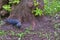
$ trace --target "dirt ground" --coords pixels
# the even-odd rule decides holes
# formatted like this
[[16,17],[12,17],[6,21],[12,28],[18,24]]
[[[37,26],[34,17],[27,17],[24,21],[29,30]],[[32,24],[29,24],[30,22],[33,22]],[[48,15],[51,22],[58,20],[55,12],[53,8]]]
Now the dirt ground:
[[7,34],[2,36],[0,36],[0,40],[17,40],[21,37],[19,37],[15,35],[11,35],[11,34],[10,30],[11,31],[15,32],[15,34],[23,32],[23,33],[27,30],[25,29],[29,30],[29,33],[27,33],[19,40],[60,40],[60,30],[56,29],[53,24],[59,20],[53,20],[55,19],[45,16],[36,21],[36,24],[33,28],[32,25],[29,23],[23,23],[23,26],[19,29],[18,29],[15,27],[9,24],[6,25],[6,24],[0,27],[0,30],[4,30]]
[[[60,40],[60,19],[56,19],[53,17],[46,16],[42,16],[42,17],[36,19],[36,23],[34,24],[37,24],[33,26],[31,23],[27,22],[22,23],[22,27],[19,29],[14,26],[10,24],[5,24],[1,26],[0,27],[0,33],[1,37],[0,35],[0,40]],[[24,13],[24,14],[27,13],[26,14],[30,12],[30,10],[29,12],[30,8],[26,9],[27,7],[25,5],[26,0],[25,2],[25,0],[21,2],[24,2],[20,4],[24,4],[21,6],[21,10],[20,8],[19,10],[20,6],[19,4],[18,9],[17,8],[15,12],[14,10],[11,14],[12,14],[15,13],[13,14],[17,13],[15,14],[20,13],[22,13],[20,14]],[[0,9],[1,9],[2,5],[1,7],[2,4],[2,2],[1,4],[0,7],[1,5]],[[4,9],[2,13],[6,13],[4,11]],[[29,17],[29,13],[28,15],[25,17]],[[18,14],[19,15],[15,15],[14,17],[20,15]],[[43,6],[42,3],[41,5]],[[26,15],[21,15],[24,16]],[[2,1],[0,0],[0,2]],[[23,9],[22,7],[23,5]],[[26,12],[24,12],[25,10]],[[31,0],[29,0],[29,1],[30,1]],[[39,0],[39,1],[40,1],[41,0]],[[29,6],[30,6],[30,5],[29,4]],[[25,9],[25,7],[26,7],[26,8]],[[17,11],[17,12],[16,13],[16,11]],[[20,12],[20,11],[21,11],[22,12]],[[16,18],[17,18],[18,17],[16,17]],[[32,22],[32,21],[31,20],[31,22]],[[58,26],[58,24],[59,24],[59,25]],[[2,33],[2,31],[3,31],[3,32]]]

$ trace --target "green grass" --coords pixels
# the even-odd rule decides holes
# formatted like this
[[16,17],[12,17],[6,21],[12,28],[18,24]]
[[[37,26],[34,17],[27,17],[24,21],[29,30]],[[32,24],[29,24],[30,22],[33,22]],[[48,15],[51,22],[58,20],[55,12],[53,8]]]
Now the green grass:
[[[51,0],[51,3],[50,0],[44,0],[44,9],[43,10],[39,9],[38,8],[39,3],[35,0],[34,1],[34,6],[36,7],[33,11],[32,9],[33,13],[36,13],[33,15],[37,16],[35,15],[41,16],[44,12],[44,15],[48,15],[53,16],[58,12],[60,11],[60,1],[58,0]],[[42,14],[42,12],[43,12],[43,13]]]
[[42,16],[43,15],[43,11],[39,8],[38,7],[39,3],[35,0],[33,0],[35,8],[35,9],[32,10],[32,14],[33,12],[35,16]]
[[[43,12],[45,15],[51,15],[52,16],[56,14],[56,13],[60,11],[60,1],[58,0],[51,0],[51,3],[50,0],[44,0],[44,9],[42,10],[38,8],[39,3],[35,0],[33,0],[35,8],[35,9],[32,10],[32,12],[33,12],[35,16],[42,16]],[[19,0],[9,0],[9,3],[4,5],[3,4],[3,9],[9,11],[10,13],[11,9],[11,5],[16,4],[17,4],[21,1]]]
[[21,38],[25,36],[25,33],[23,32],[19,33],[16,35]]
[[60,11],[60,1],[56,0],[51,0],[51,2],[48,0],[44,0],[44,5],[45,3],[44,8],[44,13],[48,15],[54,15],[58,12]]
[[0,36],[2,36],[6,35],[6,32],[4,30],[0,30]]
[[11,12],[12,8],[11,10],[11,5],[15,4],[15,5],[19,3],[21,1],[19,0],[9,0],[8,4],[3,5],[2,8],[7,11],[10,12]]
[[26,28],[24,32],[15,33],[14,31],[10,31],[11,36],[16,36],[20,38],[18,39],[21,39],[28,34],[38,34],[34,32],[31,32],[29,28],[27,28],[27,30]]
[[35,0],[33,0],[35,8],[36,7],[40,4]]
[[4,5],[3,4],[3,9],[9,12],[11,11],[11,9],[10,5],[6,5],[8,4]]
[[55,25],[54,23],[54,27],[56,30],[60,30],[60,23],[56,23]]
[[9,0],[9,4],[18,4],[20,1],[21,0]]
[[20,38],[18,39],[21,39],[26,35],[30,33],[31,32],[27,29],[23,32],[21,32],[17,33],[11,30],[12,31],[9,31],[11,35],[12,36],[16,36]]
[[37,7],[36,8],[36,9],[31,12],[35,14],[35,16],[39,16],[37,15],[42,16],[43,15],[43,11]]

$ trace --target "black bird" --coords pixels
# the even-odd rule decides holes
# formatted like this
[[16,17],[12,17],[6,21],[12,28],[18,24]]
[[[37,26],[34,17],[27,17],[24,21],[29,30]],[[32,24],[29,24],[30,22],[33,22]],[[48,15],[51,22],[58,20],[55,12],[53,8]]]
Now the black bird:
[[21,22],[18,20],[16,19],[8,18],[4,20],[6,22],[16,26],[19,28],[21,27]]

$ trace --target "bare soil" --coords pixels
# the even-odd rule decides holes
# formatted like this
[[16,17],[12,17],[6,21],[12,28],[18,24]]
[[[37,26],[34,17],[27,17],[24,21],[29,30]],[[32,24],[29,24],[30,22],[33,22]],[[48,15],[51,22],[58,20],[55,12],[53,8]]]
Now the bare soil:
[[[21,16],[23,16],[24,21],[26,19],[30,20],[28,22],[27,21],[22,23],[22,27],[20,29],[16,28],[16,27],[10,24],[4,24],[4,25],[0,26],[0,30],[2,30],[5,31],[7,33],[6,35],[0,36],[0,40],[18,40],[20,37],[16,36],[16,34],[21,33],[22,32],[25,33],[26,30],[30,30],[28,32],[30,32],[30,33],[27,33],[22,37],[21,40],[60,40],[60,27],[59,27],[59,30],[54,27],[54,25],[55,23],[60,23],[60,19],[57,19],[56,21],[54,17],[50,17],[50,16],[41,16],[41,17],[37,17],[35,19],[33,19],[34,18],[34,15],[31,12],[32,11],[30,7],[32,7],[33,4],[31,4],[29,5],[30,2],[34,2],[32,0],[30,1],[30,0],[22,0],[21,4],[18,5],[14,10],[14,11],[12,11],[8,18],[14,18],[14,17],[21,21],[20,18]],[[39,5],[39,7],[43,9],[44,4],[43,1],[37,0],[42,4]],[[14,35],[12,35],[11,31],[13,31],[15,33]],[[28,5],[27,5],[27,1],[28,1]],[[0,7],[1,10],[1,7]],[[1,0],[0,1],[1,2]],[[2,3],[1,4],[2,5]],[[19,13],[17,14],[17,13]],[[31,23],[31,22],[33,22]],[[1,13],[0,13],[1,14]],[[1,15],[0,15],[1,16]],[[13,16],[12,16],[13,15]],[[32,17],[33,17],[33,18]]]
[[[0,36],[0,40],[3,40],[1,39],[6,40],[18,40],[19,37],[17,36],[10,35],[10,32],[8,31],[14,31],[16,33],[22,32],[26,31],[26,28],[30,29],[31,34],[30,32],[29,34],[27,33],[24,37],[23,36],[21,40],[50,40],[48,39],[53,40],[58,40],[56,39],[60,40],[59,36],[60,38],[60,32],[54,28],[53,24],[56,22],[55,20],[49,17],[45,16],[43,17],[42,17],[38,20],[36,20],[36,24],[33,28],[31,25],[33,25],[27,22],[25,24],[24,22],[21,28],[19,29],[18,29],[15,27],[9,24],[4,25],[0,27],[0,30],[3,30],[7,32],[8,34],[4,36]],[[54,36],[56,35],[55,33],[56,31],[58,36]],[[46,36],[46,35],[47,32],[47,35],[50,35],[48,36]],[[32,27],[32,29],[29,28]],[[32,32],[33,32],[33,33],[32,34]],[[40,34],[41,33],[43,34]],[[45,36],[44,37],[44,35],[45,35]]]

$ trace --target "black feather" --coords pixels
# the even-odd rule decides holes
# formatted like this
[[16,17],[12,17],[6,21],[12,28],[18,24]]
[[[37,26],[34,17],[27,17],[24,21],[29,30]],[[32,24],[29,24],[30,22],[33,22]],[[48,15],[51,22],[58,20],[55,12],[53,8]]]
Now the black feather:
[[13,25],[17,26],[19,29],[21,26],[21,22],[20,21],[16,19],[10,19],[12,18],[8,19],[5,19],[4,21]]

